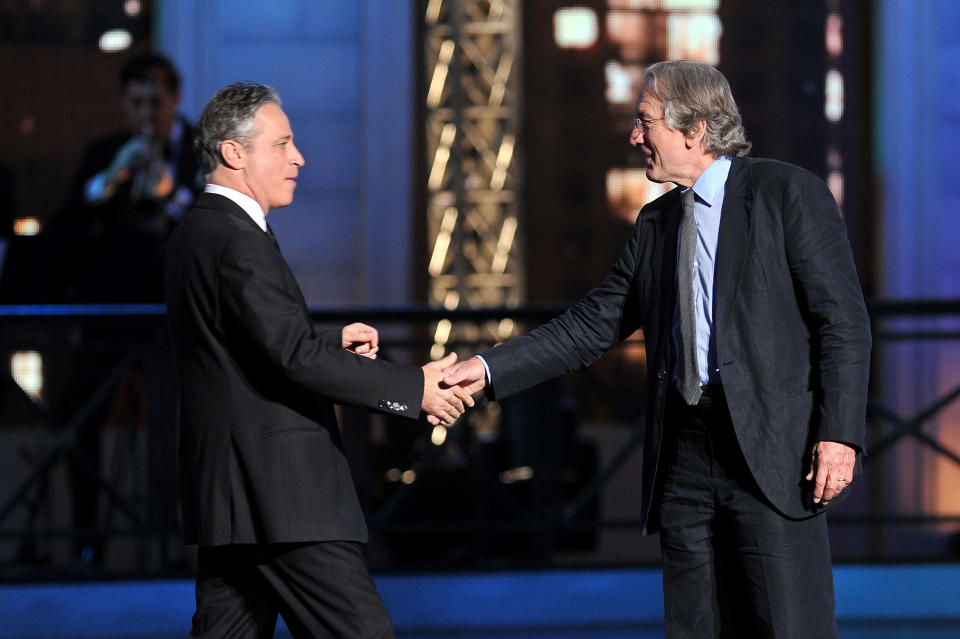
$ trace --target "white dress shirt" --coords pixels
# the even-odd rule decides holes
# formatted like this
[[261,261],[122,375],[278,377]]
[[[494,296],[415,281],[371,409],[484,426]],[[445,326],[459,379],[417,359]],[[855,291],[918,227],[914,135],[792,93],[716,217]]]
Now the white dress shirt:
[[234,189],[216,184],[209,183],[205,185],[204,192],[225,196],[243,209],[256,224],[266,233],[267,227],[265,219],[265,214],[257,201],[250,197]]

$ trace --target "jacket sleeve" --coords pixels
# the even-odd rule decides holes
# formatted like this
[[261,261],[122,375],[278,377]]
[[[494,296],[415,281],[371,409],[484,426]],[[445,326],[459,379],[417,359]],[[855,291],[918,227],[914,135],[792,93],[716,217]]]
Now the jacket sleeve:
[[632,283],[636,274],[641,223],[638,222],[631,237],[611,271],[600,286],[589,292],[584,299],[559,316],[529,332],[483,353],[490,369],[492,383],[489,392],[492,398],[499,399],[573,370],[587,366],[632,334],[638,325],[639,304],[629,301]]
[[261,237],[254,233],[240,233],[228,243],[220,257],[217,269],[221,314],[229,325],[228,333],[245,342],[239,347],[251,350],[292,383],[325,396],[333,401],[415,418],[419,416],[423,390],[423,373],[417,366],[403,366],[380,360],[372,360],[346,351],[341,347],[340,330],[314,331],[308,313],[280,255],[265,236]]
[[814,347],[820,394],[819,421],[815,435],[817,441],[841,441],[863,450],[871,337],[869,319],[842,217],[831,194],[822,180],[803,170],[788,179],[784,195],[783,218],[786,255],[793,279],[804,304],[812,334],[817,341]]

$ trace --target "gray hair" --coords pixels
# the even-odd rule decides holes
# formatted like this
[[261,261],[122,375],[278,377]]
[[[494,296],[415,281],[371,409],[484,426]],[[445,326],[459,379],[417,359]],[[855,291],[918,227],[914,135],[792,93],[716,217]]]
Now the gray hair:
[[197,123],[194,141],[194,146],[204,178],[208,180],[210,176],[222,162],[220,146],[225,140],[233,140],[247,148],[257,133],[254,128],[254,120],[259,109],[268,102],[281,106],[281,100],[276,90],[267,85],[251,82],[238,82],[224,87],[217,91],[206,105]]
[[718,156],[738,157],[747,155],[752,145],[746,138],[737,106],[726,78],[714,67],[701,63],[682,60],[656,63],[645,69],[641,87],[663,103],[666,123],[672,128],[689,134],[699,120],[706,120],[706,129],[704,139],[706,151]]

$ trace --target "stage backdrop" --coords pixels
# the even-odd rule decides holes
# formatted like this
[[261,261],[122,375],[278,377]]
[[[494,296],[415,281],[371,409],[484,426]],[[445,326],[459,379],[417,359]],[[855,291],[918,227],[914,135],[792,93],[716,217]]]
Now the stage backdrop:
[[415,16],[410,3],[368,0],[168,0],[159,3],[157,46],[172,57],[183,72],[185,82],[183,108],[193,120],[214,91],[229,82],[250,80],[268,83],[279,90],[294,129],[295,140],[306,159],[293,206],[271,213],[268,219],[310,303],[402,304],[411,301],[411,254],[414,147]]

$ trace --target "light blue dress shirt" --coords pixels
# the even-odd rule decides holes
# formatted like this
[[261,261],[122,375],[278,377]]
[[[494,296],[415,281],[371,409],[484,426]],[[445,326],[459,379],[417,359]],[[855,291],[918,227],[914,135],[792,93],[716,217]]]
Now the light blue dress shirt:
[[[695,258],[694,297],[696,307],[697,359],[702,385],[720,382],[715,343],[712,333],[713,325],[714,272],[721,213],[727,180],[732,160],[727,157],[720,157],[713,161],[692,186],[695,194],[694,212],[698,231],[698,239]],[[679,326],[679,318],[675,308],[673,327],[673,342],[676,349]],[[476,356],[485,368],[487,383],[493,383],[488,363],[480,356]],[[672,376],[676,379],[676,368]]]
[[[724,199],[725,187],[731,164],[730,158],[720,157],[713,161],[691,187],[695,194],[694,212],[697,225],[697,243],[694,268],[694,286],[693,295],[696,311],[696,334],[698,369],[702,385],[720,382],[716,356],[716,347],[713,335],[714,307],[714,273],[722,207]],[[673,342],[675,347],[678,342],[679,328],[679,314],[674,309]],[[672,375],[676,379],[678,371],[676,367]]]

